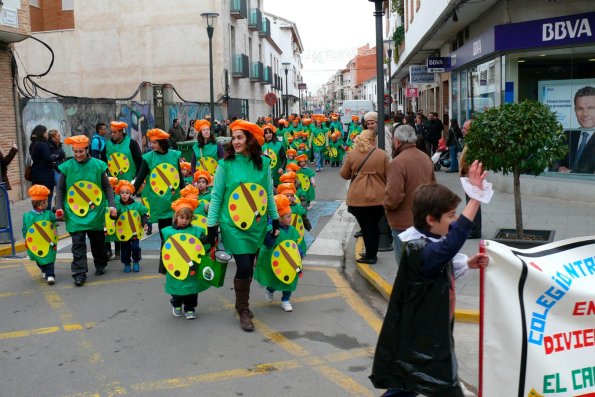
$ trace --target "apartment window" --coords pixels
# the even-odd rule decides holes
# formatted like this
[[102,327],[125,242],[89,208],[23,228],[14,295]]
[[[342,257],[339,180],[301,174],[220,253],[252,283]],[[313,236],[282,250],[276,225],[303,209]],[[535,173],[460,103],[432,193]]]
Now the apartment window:
[[62,11],[73,11],[74,9],[74,0],[62,0]]
[[40,8],[40,4],[39,0],[30,0],[29,2],[30,6],[34,6],[35,7]]

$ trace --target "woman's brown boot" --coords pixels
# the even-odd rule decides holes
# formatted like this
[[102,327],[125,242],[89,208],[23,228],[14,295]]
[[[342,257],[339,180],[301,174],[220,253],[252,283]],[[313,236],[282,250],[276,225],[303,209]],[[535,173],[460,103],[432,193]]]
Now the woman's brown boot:
[[251,318],[252,318],[252,314],[249,308],[249,297],[250,291],[251,279],[234,279],[234,287],[235,291],[236,299],[235,307],[239,315],[241,327],[244,331],[248,332],[252,332],[254,328]]

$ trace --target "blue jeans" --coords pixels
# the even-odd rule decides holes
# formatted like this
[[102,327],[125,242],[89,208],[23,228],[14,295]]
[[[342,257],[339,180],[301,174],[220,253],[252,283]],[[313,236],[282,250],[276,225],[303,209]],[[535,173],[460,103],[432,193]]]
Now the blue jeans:
[[[291,291],[282,291],[282,296],[281,301],[285,302],[290,300],[292,293]],[[275,290],[269,287],[266,287],[266,290],[270,293],[271,293],[275,292]]]
[[317,169],[322,169],[323,167],[323,157],[322,152],[320,152],[314,151],[314,155]]
[[132,239],[125,242],[120,242],[120,254],[121,262],[126,265],[130,265],[131,261],[135,263],[139,263],[141,259],[141,251],[140,244],[138,239]]
[[458,159],[457,155],[458,151],[458,147],[455,143],[455,145],[449,146],[450,164],[450,170],[451,172],[455,172],[459,170]]
[[398,235],[404,231],[404,230],[391,229],[392,236],[393,238],[393,242],[395,255],[395,259],[397,266],[399,265],[401,256],[402,254],[402,242],[398,236]]

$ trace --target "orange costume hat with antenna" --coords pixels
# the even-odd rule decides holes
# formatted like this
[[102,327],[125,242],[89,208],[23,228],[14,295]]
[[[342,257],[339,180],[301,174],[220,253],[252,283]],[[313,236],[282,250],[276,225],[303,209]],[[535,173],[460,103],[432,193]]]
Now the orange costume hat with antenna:
[[120,194],[120,193],[122,189],[126,189],[130,191],[130,192],[132,195],[135,191],[134,186],[129,181],[125,180],[119,180],[114,190],[116,194]]
[[170,136],[171,135],[162,130],[158,128],[155,128],[148,131],[147,131],[146,135],[151,141],[160,140],[165,140],[169,138]]
[[288,182],[291,183],[295,183],[295,181],[297,178],[297,176],[295,172],[291,171],[283,174],[279,177],[280,182],[284,183]]
[[198,120],[196,120],[194,124],[194,128],[196,131],[200,131],[201,129],[205,127],[209,127],[210,129],[211,124],[208,120],[202,119]]
[[128,124],[122,121],[111,121],[110,124],[110,129],[113,131],[117,131],[126,129],[128,126]]
[[303,161],[307,161],[308,160],[308,156],[306,154],[302,154],[297,156],[296,155],[295,160],[299,162]]
[[297,155],[297,151],[295,149],[291,148],[286,151],[286,155],[290,155],[295,156]]
[[277,193],[279,194],[283,194],[290,193],[294,194],[296,193],[296,189],[294,184],[292,183],[280,183],[277,187]]
[[[294,163],[288,163],[285,168],[286,170],[295,172],[299,171],[300,168],[298,164]],[[296,158],[297,160],[297,157]]]

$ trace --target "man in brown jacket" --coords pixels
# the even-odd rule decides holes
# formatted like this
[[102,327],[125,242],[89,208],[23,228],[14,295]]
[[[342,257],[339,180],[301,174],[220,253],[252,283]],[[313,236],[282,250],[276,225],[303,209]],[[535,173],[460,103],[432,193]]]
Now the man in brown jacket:
[[402,251],[402,242],[397,235],[413,225],[413,216],[412,209],[414,193],[418,186],[430,183],[436,183],[432,162],[428,155],[416,148],[416,132],[410,125],[401,125],[395,130],[393,143],[396,150],[396,157],[391,161],[388,172],[383,205],[392,233],[397,265],[399,264]]

